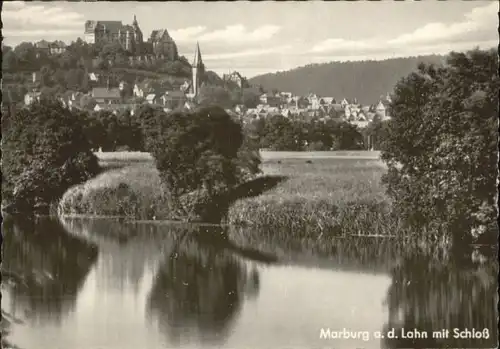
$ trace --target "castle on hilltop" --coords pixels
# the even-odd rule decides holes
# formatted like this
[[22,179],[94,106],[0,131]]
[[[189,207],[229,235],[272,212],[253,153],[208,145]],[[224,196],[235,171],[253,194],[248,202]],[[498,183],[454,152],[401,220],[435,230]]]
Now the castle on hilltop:
[[89,43],[95,44],[109,42],[119,42],[125,50],[133,53],[142,54],[143,35],[135,16],[132,25],[123,25],[121,21],[99,21],[89,20],[85,22],[84,40]]
[[164,57],[174,61],[178,58],[177,46],[166,29],[158,30],[153,30],[150,37],[146,43],[135,15],[131,25],[125,25],[120,21],[104,21],[86,20],[84,27],[84,40],[88,43],[95,44],[113,42],[119,43],[125,50],[134,55],[154,54],[155,56]]
[[[153,56],[165,58],[169,60],[174,61],[179,58],[176,44],[166,29],[153,30],[148,40],[144,41],[143,34],[139,26],[136,16],[134,14],[132,25],[125,25],[120,21],[104,21],[86,20],[84,28],[84,39],[87,43],[94,44],[118,43],[133,56],[140,56],[135,58],[141,59]],[[204,64],[202,58],[199,44],[197,43],[193,62],[191,66],[191,81],[186,81],[181,90],[189,97],[193,98],[199,95],[200,90],[206,77]],[[132,61],[134,57],[129,57]]]

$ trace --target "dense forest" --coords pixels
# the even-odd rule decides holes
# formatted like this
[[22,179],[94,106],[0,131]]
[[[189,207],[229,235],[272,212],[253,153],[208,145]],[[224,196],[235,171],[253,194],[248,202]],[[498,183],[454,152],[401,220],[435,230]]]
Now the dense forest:
[[425,56],[389,59],[381,61],[335,62],[320,64],[312,64],[287,71],[261,75],[249,79],[250,84],[260,86],[269,91],[275,90],[291,92],[297,95],[305,95],[313,93],[338,99],[345,98],[352,99],[356,98],[360,103],[369,104],[377,102],[381,97],[391,92],[401,77],[406,76],[417,69],[419,63],[434,64],[441,64],[444,60],[443,56],[432,55]]

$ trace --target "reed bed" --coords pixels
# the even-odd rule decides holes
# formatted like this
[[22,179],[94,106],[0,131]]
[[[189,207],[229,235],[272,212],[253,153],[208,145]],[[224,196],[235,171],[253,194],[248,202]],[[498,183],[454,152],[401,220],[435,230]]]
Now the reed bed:
[[284,159],[264,162],[262,168],[264,173],[270,175],[277,174],[289,176],[289,180],[272,190],[258,197],[239,201],[229,210],[229,223],[254,227],[272,234],[293,234],[298,238],[307,240],[335,236],[357,235],[384,236],[395,234],[401,227],[401,221],[391,215],[391,206],[380,181],[385,169],[383,164],[377,160],[341,159],[317,159],[306,161],[298,159]]

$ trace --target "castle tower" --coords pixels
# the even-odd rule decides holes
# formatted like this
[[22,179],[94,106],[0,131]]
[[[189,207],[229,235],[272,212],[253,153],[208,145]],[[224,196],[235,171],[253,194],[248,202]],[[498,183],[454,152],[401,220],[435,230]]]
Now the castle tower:
[[197,45],[194,58],[192,65],[192,77],[191,92],[194,96],[198,96],[200,86],[203,79],[204,71],[204,67],[198,42]]
[[135,55],[141,55],[143,52],[143,35],[138,23],[136,16],[135,14],[134,17],[132,25],[133,31],[131,34],[131,38],[134,44],[132,49],[132,46],[131,49]]

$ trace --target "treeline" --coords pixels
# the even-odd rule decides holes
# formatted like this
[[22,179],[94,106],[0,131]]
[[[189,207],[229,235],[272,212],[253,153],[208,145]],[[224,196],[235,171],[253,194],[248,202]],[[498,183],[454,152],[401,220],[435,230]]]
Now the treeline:
[[[251,138],[257,148],[279,151],[317,151],[340,150],[354,150],[367,149],[370,145],[375,149],[379,149],[379,144],[383,136],[386,122],[375,122],[367,128],[362,130],[351,124],[332,120],[322,121],[316,120],[304,121],[291,119],[278,115],[267,118],[246,122],[235,120],[242,125],[244,134]],[[128,110],[124,110],[118,113],[108,111],[90,112],[76,112],[81,123],[84,132],[92,148],[96,151],[100,149],[104,151],[146,151],[146,145],[143,136],[145,129],[151,128],[148,121],[154,119],[168,116],[162,109],[147,105],[142,105],[133,114]],[[182,115],[187,113],[179,110],[174,112]],[[368,144],[368,136],[373,137]],[[200,107],[211,107],[209,105]]]
[[[150,72],[154,77],[189,78],[191,73],[191,67],[187,59],[181,56],[174,60],[150,56],[146,59],[131,58],[130,54],[117,43],[97,44],[89,44],[79,39],[67,46],[65,51],[59,54],[50,54],[48,50],[39,49],[33,43],[24,42],[14,47],[3,45],[2,51],[3,93],[14,102],[20,102],[27,92],[36,89],[46,95],[59,95],[68,90],[83,92],[88,92],[92,86],[88,73],[95,72],[111,82],[115,86],[121,81],[132,83],[142,80]],[[36,79],[32,76],[36,72]]]
[[383,96],[392,91],[396,84],[402,76],[406,76],[416,69],[419,63],[434,64],[442,64],[445,57],[434,55],[391,59],[379,61],[339,62],[334,62],[319,64],[313,64],[282,72],[265,74],[251,78],[249,82],[253,85],[260,86],[269,91],[275,89],[294,93],[296,95],[306,95],[313,92],[323,96],[328,96],[340,99],[345,98],[352,99],[356,98],[360,103],[368,105],[375,103]]
[[[366,134],[359,130],[356,126],[349,123],[330,120],[325,121],[314,119],[307,121],[287,118],[279,114],[273,116],[252,121],[245,125],[246,132],[254,138],[261,149],[268,149],[276,151],[318,151],[341,150],[359,150],[367,148],[366,138],[368,134],[372,134],[375,129],[371,129]],[[380,132],[377,128],[376,132]]]

